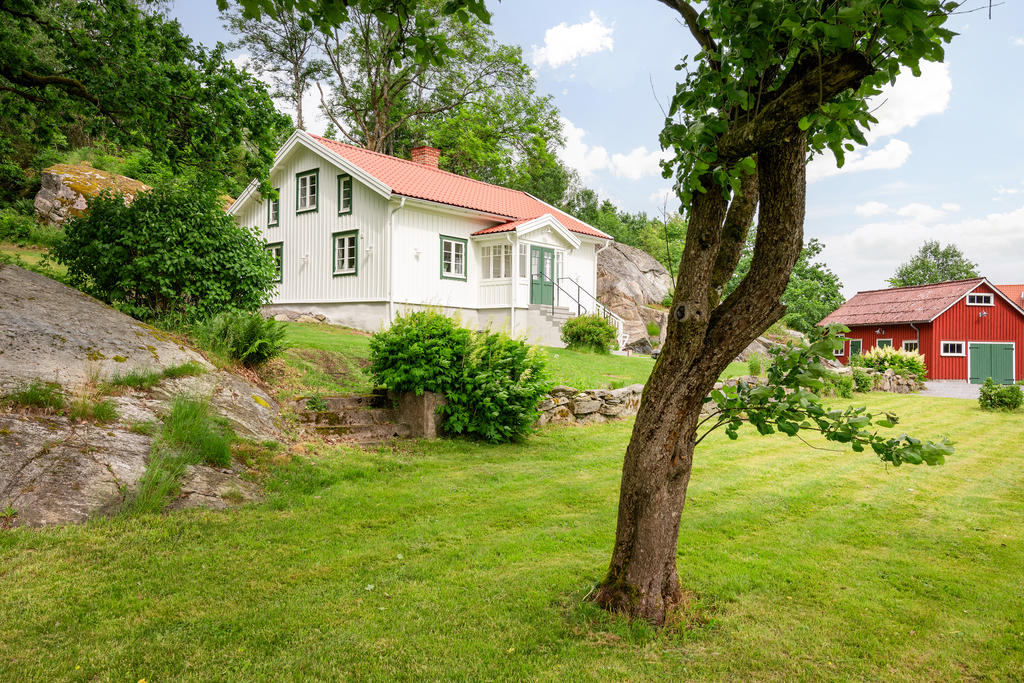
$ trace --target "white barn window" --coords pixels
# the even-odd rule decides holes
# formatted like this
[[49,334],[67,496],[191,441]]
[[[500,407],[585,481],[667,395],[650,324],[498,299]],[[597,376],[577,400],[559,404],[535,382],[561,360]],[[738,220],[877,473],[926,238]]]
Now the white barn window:
[[994,306],[993,295],[989,293],[973,293],[967,295],[967,305],[974,306]]
[[965,346],[964,342],[942,341],[941,344],[941,356],[965,356]]

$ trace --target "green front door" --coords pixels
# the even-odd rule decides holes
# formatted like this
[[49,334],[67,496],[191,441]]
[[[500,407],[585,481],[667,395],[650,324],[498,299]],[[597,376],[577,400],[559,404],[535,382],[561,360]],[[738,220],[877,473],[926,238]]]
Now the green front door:
[[554,300],[554,249],[531,246],[531,270],[530,303],[552,305]]
[[1014,380],[1014,345],[1009,343],[981,343],[971,342],[969,346],[969,382],[975,384],[982,384],[989,376],[998,384],[1012,384]]

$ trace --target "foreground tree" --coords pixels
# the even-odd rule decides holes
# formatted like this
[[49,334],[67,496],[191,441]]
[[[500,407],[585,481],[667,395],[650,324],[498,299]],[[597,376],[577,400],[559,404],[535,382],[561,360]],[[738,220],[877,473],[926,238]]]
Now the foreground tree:
[[[956,3],[859,0],[841,3],[799,0],[710,0],[701,12],[684,0],[660,0],[680,15],[701,49],[677,92],[662,137],[663,147],[673,149],[678,191],[689,221],[665,343],[643,397],[623,466],[615,545],[608,573],[594,594],[597,604],[660,624],[682,597],[675,563],[679,526],[702,419],[700,411],[720,374],[747,344],[786,312],[781,299],[801,251],[805,203],[805,168],[810,155],[830,148],[840,164],[854,141],[864,144],[863,130],[873,121],[865,100],[906,66],[917,73],[920,60],[942,60],[942,46],[954,34],[941,27]],[[831,440],[869,446],[887,462],[937,462],[946,446],[904,438],[879,441],[869,435],[872,416],[813,410],[810,398],[791,404],[785,397],[805,391],[815,372],[811,361],[797,354],[775,378],[796,391],[764,389],[763,395],[717,398],[716,412],[702,427],[725,426],[731,437],[746,419],[763,433],[776,428],[787,433],[814,428]],[[756,211],[758,229],[748,274],[727,298],[721,295],[737,265]],[[823,338],[815,351],[824,353],[832,342]]]
[[[792,328],[809,334],[819,321],[843,304],[840,279],[824,263],[815,261],[825,246],[813,237],[802,250],[793,270],[788,284],[781,300],[787,311],[783,321]],[[749,272],[754,250],[754,240],[752,234],[747,240],[737,267],[723,293],[725,298],[736,289]]]
[[927,240],[909,261],[900,265],[888,283],[894,287],[904,287],[979,277],[976,264],[969,260],[954,243],[943,248],[938,241]]

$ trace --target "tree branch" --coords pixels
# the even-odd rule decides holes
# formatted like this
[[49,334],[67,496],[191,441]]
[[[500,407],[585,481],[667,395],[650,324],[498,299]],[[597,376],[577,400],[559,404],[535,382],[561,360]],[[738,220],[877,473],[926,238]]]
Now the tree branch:
[[718,46],[708,31],[700,27],[699,14],[689,3],[684,0],[658,0],[662,3],[680,13],[692,34],[704,50],[711,52],[718,52]]

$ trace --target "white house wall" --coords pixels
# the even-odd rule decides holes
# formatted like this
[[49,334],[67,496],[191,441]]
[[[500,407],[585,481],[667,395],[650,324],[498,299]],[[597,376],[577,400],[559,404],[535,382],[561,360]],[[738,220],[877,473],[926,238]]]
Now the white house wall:
[[[494,223],[485,219],[477,219],[440,210],[408,204],[396,212],[394,219],[394,302],[448,308],[476,308],[480,305],[481,261],[479,250],[470,238],[471,234]],[[441,235],[467,240],[467,277],[466,281],[441,278]]]
[[[387,200],[354,179],[352,191],[352,213],[338,216],[337,178],[342,170],[300,145],[271,175],[272,185],[280,190],[280,217],[278,227],[267,227],[267,201],[257,196],[239,213],[241,224],[258,226],[267,243],[283,242],[283,276],[272,301],[276,304],[318,304],[322,303],[387,301],[387,276],[385,260],[384,224],[387,214]],[[333,276],[333,232],[359,230],[358,267],[356,275]],[[296,214],[296,174],[319,168],[318,210]]]

